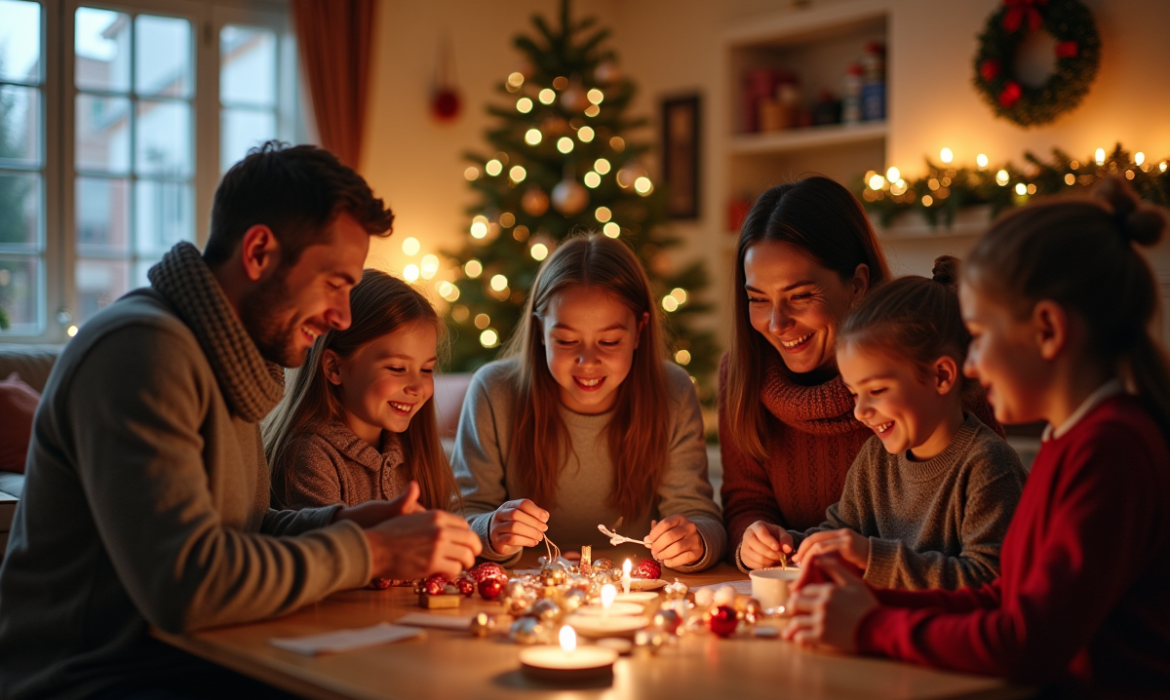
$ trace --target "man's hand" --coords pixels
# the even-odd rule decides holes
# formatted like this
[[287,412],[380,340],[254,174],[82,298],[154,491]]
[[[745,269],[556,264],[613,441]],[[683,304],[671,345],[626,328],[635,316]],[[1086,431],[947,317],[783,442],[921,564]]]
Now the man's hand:
[[867,568],[870,549],[869,539],[850,529],[839,529],[839,530],[815,533],[804,539],[793,558],[795,562],[799,564],[823,554],[836,552],[844,562],[864,573]]
[[425,512],[425,508],[419,503],[420,489],[417,483],[412,480],[407,489],[402,495],[391,501],[370,501],[353,507],[339,509],[334,516],[334,522],[345,520],[351,520],[363,528],[370,528],[384,521],[404,515]]
[[504,502],[493,514],[489,529],[491,547],[500,554],[509,555],[524,547],[532,547],[542,541],[548,528],[549,513],[527,498]]
[[440,573],[454,579],[464,570],[473,567],[475,558],[482,550],[480,539],[470,528],[466,520],[450,513],[436,510],[402,515],[382,522],[365,531],[373,553],[374,562],[372,577],[413,580]]
[[759,520],[748,527],[743,537],[740,549],[740,559],[748,569],[759,569],[777,565],[780,561],[779,553],[783,552],[787,556],[794,551],[792,536],[783,528],[774,524]]
[[847,652],[856,652],[855,634],[858,627],[866,616],[879,605],[873,593],[859,577],[833,553],[809,559],[804,566],[806,570],[816,569],[828,583],[809,583],[799,587],[790,595],[788,607],[794,616],[782,631],[783,637],[805,646],[820,646]]
[[646,539],[651,543],[652,557],[673,569],[700,561],[705,553],[705,546],[701,536],[693,522],[682,514],[674,514],[654,524]]

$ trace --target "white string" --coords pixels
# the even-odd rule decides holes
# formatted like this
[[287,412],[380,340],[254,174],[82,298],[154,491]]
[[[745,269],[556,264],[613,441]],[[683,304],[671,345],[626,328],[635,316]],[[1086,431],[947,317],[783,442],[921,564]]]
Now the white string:
[[651,543],[646,540],[637,540],[623,536],[612,531],[603,524],[599,524],[598,528],[601,533],[609,537],[612,546],[617,546],[623,543],[627,543],[639,544],[651,549]]

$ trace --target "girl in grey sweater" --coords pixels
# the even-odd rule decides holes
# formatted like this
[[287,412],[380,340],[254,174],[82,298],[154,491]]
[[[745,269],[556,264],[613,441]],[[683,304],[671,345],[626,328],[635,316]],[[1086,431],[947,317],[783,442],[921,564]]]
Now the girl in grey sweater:
[[[659,320],[644,270],[631,250],[618,240],[595,235],[567,240],[543,263],[504,361],[488,364],[474,376],[463,406],[452,461],[469,522],[484,542],[483,557],[509,563],[517,561],[524,547],[534,547],[546,537],[567,551],[586,545],[602,548],[611,545],[596,527],[622,521],[621,534],[650,542],[650,554],[667,566],[682,571],[704,570],[722,558],[727,539],[708,479],[702,420],[693,384],[683,369],[666,361]],[[629,554],[648,554],[640,547]]]
[[1000,547],[1022,492],[1025,473],[1015,452],[994,432],[962,408],[964,390],[977,392],[979,386],[965,383],[962,372],[970,337],[964,326],[954,288],[957,261],[946,256],[936,261],[934,280],[906,276],[878,288],[863,300],[841,327],[837,357],[842,378],[855,399],[855,416],[876,433],[862,448],[849,471],[840,501],[827,508],[825,523],[806,531],[750,529],[743,546],[773,552],[794,552],[797,563],[830,550],[865,573],[864,578],[877,587],[915,589],[977,587],[998,577]]

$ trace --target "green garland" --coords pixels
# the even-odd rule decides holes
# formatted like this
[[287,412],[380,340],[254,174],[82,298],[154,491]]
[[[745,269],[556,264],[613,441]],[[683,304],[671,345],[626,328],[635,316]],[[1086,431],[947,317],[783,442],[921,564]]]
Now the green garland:
[[1023,155],[1029,166],[1023,171],[1009,162],[1001,167],[979,168],[940,166],[927,159],[928,173],[919,179],[899,179],[892,183],[880,174],[872,171],[856,178],[851,186],[867,211],[887,228],[898,216],[910,211],[919,211],[933,228],[941,223],[949,227],[959,209],[979,205],[990,205],[992,217],[1004,210],[1025,203],[1033,196],[1085,192],[1105,176],[1122,174],[1144,200],[1159,206],[1170,206],[1170,166],[1166,159],[1152,160],[1143,157],[1140,163],[1118,144],[1098,162],[1096,156],[1077,161],[1058,149],[1053,149],[1053,161],[1045,162],[1028,151]]
[[[1078,0],[1005,0],[1004,6],[990,17],[979,39],[979,47],[974,59],[974,85],[997,115],[1025,127],[1048,123],[1077,106],[1088,91],[1099,67],[1101,43],[1091,12]],[[1037,31],[1042,27],[1057,40],[1055,70],[1039,88],[1022,85],[1012,73],[1018,47],[1028,33]]]

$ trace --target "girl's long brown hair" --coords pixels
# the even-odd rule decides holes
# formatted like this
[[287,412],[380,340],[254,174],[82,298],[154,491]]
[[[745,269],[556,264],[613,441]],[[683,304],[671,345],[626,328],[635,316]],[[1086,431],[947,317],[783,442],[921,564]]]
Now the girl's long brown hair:
[[1170,368],[1164,346],[1151,332],[1159,313],[1159,296],[1154,274],[1136,246],[1151,247],[1163,237],[1168,225],[1165,211],[1141,205],[1136,194],[1124,180],[1115,177],[1101,182],[1091,199],[1053,199],[1034,203],[1003,216],[977,241],[965,265],[963,281],[1024,318],[1030,315],[1036,303],[1047,298],[1081,317],[1088,327],[1089,350],[1100,363],[1119,373],[1146,405],[1165,433],[1170,435]]
[[643,326],[629,375],[617,389],[617,399],[608,424],[608,450],[614,466],[614,487],[608,503],[629,519],[636,518],[656,503],[656,493],[667,465],[669,436],[666,417],[670,409],[664,368],[665,350],[659,318],[646,274],[633,252],[623,242],[594,234],[565,240],[541,266],[527,301],[524,315],[503,356],[517,358],[513,384],[516,394],[509,462],[518,470],[526,495],[547,508],[555,506],[557,478],[568,458],[569,435],[561,418],[558,385],[547,367],[540,322],[554,296],[587,286],[605,290],[630,309],[637,320],[649,313],[649,321]]
[[[430,324],[442,335],[444,327],[430,303],[408,283],[383,272],[368,268],[350,294],[352,323],[345,331],[331,330],[315,342],[304,365],[296,372],[290,389],[263,427],[266,456],[274,474],[292,468],[295,458],[294,446],[329,422],[343,420],[344,410],[337,395],[338,389],[326,379],[323,367],[325,350],[332,350],[344,360],[364,345],[396,330],[404,324],[419,321]],[[459,507],[458,493],[452,470],[442,448],[432,399],[423,405],[400,436],[406,462],[420,487],[420,502],[425,508],[451,510]]]
[[767,458],[761,437],[767,428],[759,394],[767,359],[776,349],[752,327],[745,289],[746,281],[744,262],[748,249],[762,241],[785,242],[800,248],[821,266],[836,272],[842,281],[852,279],[859,264],[866,264],[869,269],[869,289],[874,288],[890,277],[890,271],[875,234],[860,204],[848,190],[831,179],[816,176],[773,187],[758,198],[744,221],[738,243],[734,285],[734,331],[729,355],[724,410],[730,435],[720,435],[721,440],[730,440],[746,454],[759,460]]

